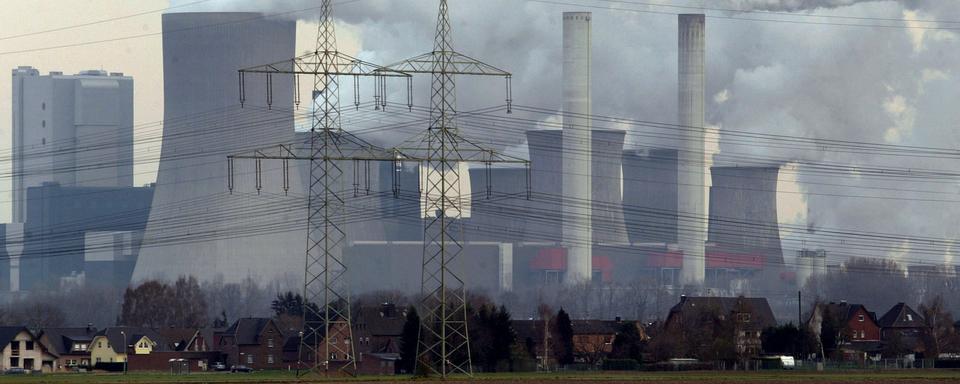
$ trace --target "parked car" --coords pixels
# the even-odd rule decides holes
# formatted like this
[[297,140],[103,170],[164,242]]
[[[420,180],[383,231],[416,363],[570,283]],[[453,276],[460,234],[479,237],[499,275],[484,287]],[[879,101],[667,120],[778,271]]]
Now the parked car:
[[253,369],[247,366],[243,365],[236,365],[231,368],[231,372],[238,373],[236,372],[245,373],[252,373]]
[[226,371],[229,369],[228,368],[225,363],[221,362],[216,362],[211,365],[211,369],[215,371]]
[[27,372],[25,369],[21,368],[9,368],[3,373],[6,374],[10,375],[19,374],[26,374]]

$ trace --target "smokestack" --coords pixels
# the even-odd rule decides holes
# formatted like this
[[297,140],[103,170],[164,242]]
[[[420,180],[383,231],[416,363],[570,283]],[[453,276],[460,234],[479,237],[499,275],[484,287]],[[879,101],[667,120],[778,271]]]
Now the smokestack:
[[683,286],[702,286],[705,274],[705,254],[704,249],[706,237],[706,178],[704,134],[705,55],[705,18],[703,14],[681,14],[678,19],[679,31],[679,63],[678,111],[683,140],[680,147],[678,173],[678,210],[680,215],[687,218],[678,220],[678,244],[684,255],[680,279]]
[[562,239],[567,251],[567,263],[568,267],[564,280],[567,285],[590,281],[592,272],[592,233],[591,216],[592,194],[591,171],[591,88],[591,12],[565,12],[563,16],[563,88],[563,156],[562,165],[563,173],[562,192],[564,201]]

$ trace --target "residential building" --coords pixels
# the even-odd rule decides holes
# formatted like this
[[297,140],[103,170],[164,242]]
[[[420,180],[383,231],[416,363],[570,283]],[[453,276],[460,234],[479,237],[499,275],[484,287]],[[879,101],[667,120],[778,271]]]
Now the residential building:
[[136,327],[109,327],[97,333],[92,340],[90,349],[91,361],[95,367],[100,363],[118,363],[127,362],[131,355],[148,355],[155,351],[164,351],[165,347],[159,334],[152,329]]
[[29,371],[53,372],[57,357],[30,330],[22,326],[11,326],[7,327],[0,327],[0,363],[0,372],[12,368],[22,368]]
[[269,318],[240,318],[225,330],[214,333],[215,344],[225,356],[227,365],[244,365],[258,370],[269,369],[279,369],[284,368],[284,346],[287,340],[274,320]]
[[573,320],[571,324],[573,331],[573,351],[575,361],[579,363],[596,364],[600,364],[605,357],[612,351],[613,342],[623,323],[619,318],[615,321],[599,320]]
[[99,330],[91,326],[86,327],[64,328],[45,328],[37,335],[43,345],[47,346],[57,357],[56,363],[54,369],[58,371],[77,369],[87,369],[92,368],[90,351],[93,339]]
[[706,321],[731,322],[732,326],[727,328],[734,335],[711,335],[715,337],[731,337],[735,344],[737,353],[741,357],[756,356],[762,352],[761,334],[764,329],[778,325],[769,304],[765,298],[730,297],[693,297],[681,296],[680,302],[670,309],[665,326],[669,329],[688,332],[703,328]]
[[878,321],[881,332],[881,339],[888,349],[892,348],[894,353],[922,353],[926,350],[923,339],[928,329],[922,316],[904,303],[900,302],[887,311]]
[[364,374],[394,374],[396,366],[400,356],[400,343],[407,314],[405,310],[398,310],[394,303],[383,303],[379,305],[361,307],[353,320],[354,328],[353,336],[355,340],[354,345],[357,351],[358,371]]
[[882,350],[881,337],[881,330],[875,313],[868,311],[864,305],[842,301],[839,303],[831,302],[827,304],[823,304],[816,306],[810,320],[819,319],[823,322],[829,321],[834,322],[840,326],[836,347],[841,357],[848,360],[863,360],[870,356],[878,356]]
[[169,327],[156,330],[165,344],[168,351],[175,351],[204,352],[214,350],[211,347],[213,330],[209,328],[186,328]]

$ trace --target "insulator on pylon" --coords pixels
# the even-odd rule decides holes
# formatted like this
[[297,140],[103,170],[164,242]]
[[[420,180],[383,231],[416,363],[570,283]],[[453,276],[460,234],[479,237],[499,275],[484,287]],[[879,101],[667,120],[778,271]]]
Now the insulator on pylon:
[[529,200],[531,196],[531,188],[532,190],[531,181],[531,167],[530,162],[526,162],[525,164],[525,168],[526,172],[525,176],[526,186],[525,184],[526,192],[526,199]]
[[260,160],[259,158],[255,160],[255,179],[256,183],[255,187],[258,195],[260,194],[262,187],[262,181],[261,176],[262,178],[261,167],[261,158]]
[[412,112],[413,103],[412,100],[413,88],[412,81],[412,77],[408,77],[407,80],[407,101],[408,111]]
[[354,102],[356,110],[359,110],[360,104],[360,91],[359,76],[353,76],[354,80]]
[[392,190],[394,198],[399,198],[399,188],[400,190],[399,174],[402,170],[402,162],[398,161],[394,161],[394,166],[391,173],[392,179]]
[[298,109],[301,101],[300,90],[300,84],[299,75],[294,75],[295,89],[296,93],[295,91],[294,99],[295,109]]
[[512,112],[512,76],[506,76],[506,112],[510,115]]
[[485,170],[486,176],[485,174],[486,184],[486,199],[490,199],[492,192],[492,171],[490,162],[485,162]]
[[238,72],[239,90],[239,100],[241,108],[242,108],[245,102],[245,84],[244,73],[241,71]]
[[353,181],[354,197],[357,197],[359,194],[359,160],[354,158],[353,163]]
[[288,195],[289,185],[289,172],[288,159],[284,157],[283,162],[283,171],[282,169],[283,177],[283,185],[284,195]]
[[381,90],[381,96],[382,110],[386,110],[387,103],[386,82],[386,77],[382,77],[380,84]]
[[230,194],[232,194],[234,187],[234,173],[233,169],[234,165],[234,161],[233,157],[228,157],[228,173],[227,171],[228,178],[227,183],[228,181],[228,190]]
[[364,177],[365,195],[369,195],[371,187],[370,178],[370,161],[365,161],[364,164]]
[[375,110],[380,110],[380,85],[379,87],[380,76],[373,76],[374,80],[374,104]]
[[272,78],[271,74],[268,73],[266,76],[266,93],[267,93],[266,97],[268,109],[272,109]]

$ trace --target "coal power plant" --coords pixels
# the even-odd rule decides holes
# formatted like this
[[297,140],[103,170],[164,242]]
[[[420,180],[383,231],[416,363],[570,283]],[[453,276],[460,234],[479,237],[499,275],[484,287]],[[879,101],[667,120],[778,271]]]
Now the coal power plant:
[[[776,220],[777,167],[747,168],[715,167],[707,214],[707,167],[703,133],[704,49],[706,40],[703,15],[679,16],[679,120],[684,129],[679,147],[624,148],[629,131],[593,128],[591,120],[592,14],[585,12],[563,13],[562,130],[529,129],[525,132],[528,166],[472,164],[460,186],[471,193],[470,213],[462,219],[464,256],[456,264],[470,272],[466,287],[496,294],[554,284],[606,283],[625,285],[648,279],[668,288],[732,292],[750,286],[746,281],[763,269],[784,264]],[[237,164],[233,194],[227,192],[224,156],[286,140],[306,147],[310,132],[294,132],[291,113],[293,82],[281,77],[272,78],[272,108],[238,107],[236,97],[236,69],[293,57],[294,30],[291,21],[266,19],[230,24],[251,14],[227,13],[164,14],[164,29],[177,32],[164,35],[165,115],[170,122],[186,116],[209,116],[208,133],[187,124],[171,124],[165,131],[158,180],[133,280],[191,274],[205,280],[222,277],[231,280],[254,276],[265,279],[292,279],[302,269],[305,203],[294,196],[307,194],[308,163],[299,163],[288,173],[290,194],[279,190],[279,162],[264,161],[255,183],[253,163]],[[415,277],[423,260],[424,220],[419,214],[423,198],[420,162],[399,160],[364,163],[340,162],[347,218],[343,251],[354,292],[386,290],[418,291]],[[263,82],[246,82],[246,94],[264,93]],[[224,22],[224,27],[208,29],[192,27],[209,22]]]
[[[457,191],[469,191],[470,200],[458,222],[464,231],[456,240],[463,253],[452,265],[466,272],[466,288],[494,294],[601,284],[620,287],[651,284],[670,291],[742,294],[768,271],[783,271],[784,258],[777,221],[777,184],[780,167],[714,167],[705,148],[704,109],[706,40],[704,15],[678,16],[677,136],[672,145],[636,141],[644,133],[592,120],[593,13],[569,12],[556,15],[563,25],[556,38],[562,43],[562,71],[555,80],[562,91],[551,129],[529,123],[519,136],[520,164],[458,163]],[[91,249],[72,256],[71,265],[48,262],[65,279],[87,268],[87,278],[110,275],[113,285],[191,275],[202,281],[235,282],[250,278],[265,282],[285,281],[297,285],[303,277],[310,172],[309,162],[228,161],[226,157],[289,142],[301,160],[309,155],[312,133],[295,130],[304,114],[293,77],[273,76],[267,81],[237,80],[238,69],[280,62],[295,56],[295,21],[252,13],[168,13],[163,15],[164,130],[156,182],[135,196],[141,213],[125,226],[88,226],[89,234],[71,237],[72,243],[98,244],[108,240],[132,248],[119,256]],[[423,160],[398,157],[373,161],[335,161],[342,174],[337,191],[343,198],[342,252],[352,293],[395,290],[416,294],[425,253]],[[44,283],[22,273],[38,270],[35,263],[12,260],[0,264],[0,286],[25,286]],[[35,222],[3,227],[6,237],[36,238]],[[33,252],[44,244],[36,243],[21,251],[15,246],[4,247],[9,252]],[[15,71],[15,79],[36,73],[25,66]],[[464,136],[476,134],[473,123],[461,127]],[[98,80],[120,80],[126,77],[98,74]],[[315,108],[322,93],[316,91],[310,108]],[[36,213],[44,204],[25,210]]]

